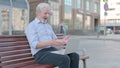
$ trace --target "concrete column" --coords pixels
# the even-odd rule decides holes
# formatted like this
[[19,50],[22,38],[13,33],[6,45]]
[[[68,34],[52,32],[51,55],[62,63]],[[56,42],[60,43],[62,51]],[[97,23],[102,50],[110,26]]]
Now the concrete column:
[[1,15],[2,15],[1,12],[1,8],[0,10],[0,35],[2,35],[2,22]]
[[12,0],[10,0],[11,5],[9,11],[10,9],[9,14],[9,35],[12,35],[12,29],[13,31],[12,27],[13,27],[12,23],[12,19],[13,9],[12,11],[13,7]]
[[95,19],[93,15],[91,15],[91,30],[94,30],[95,26],[94,28],[95,23],[93,22],[95,22],[94,19]]
[[76,0],[72,0],[72,19],[73,29],[75,29],[76,16]]
[[27,14],[27,25],[29,23],[30,15],[30,6],[28,0],[26,0],[27,8],[28,13]]
[[85,26],[86,14],[86,0],[82,0],[83,2],[82,1],[83,5],[83,32],[85,30]]
[[64,11],[65,7],[64,0],[62,0],[60,1],[59,10],[59,23],[63,22],[60,20],[64,20],[64,13],[65,13]]

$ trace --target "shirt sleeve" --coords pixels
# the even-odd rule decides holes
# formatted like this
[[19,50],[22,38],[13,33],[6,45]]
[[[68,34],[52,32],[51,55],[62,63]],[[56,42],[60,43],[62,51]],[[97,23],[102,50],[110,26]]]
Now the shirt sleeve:
[[56,39],[57,37],[52,27],[49,25],[52,32],[52,39]]
[[30,46],[35,49],[36,49],[36,47],[39,41],[38,40],[38,35],[36,29],[32,26],[28,26],[25,31],[25,33],[29,42]]
[[52,38],[54,39],[58,38],[57,37],[55,33],[53,31]]

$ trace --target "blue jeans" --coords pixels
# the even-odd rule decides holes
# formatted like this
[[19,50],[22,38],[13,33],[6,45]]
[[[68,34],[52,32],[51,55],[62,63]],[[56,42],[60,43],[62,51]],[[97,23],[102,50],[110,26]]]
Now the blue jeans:
[[50,48],[46,48],[39,51],[34,55],[35,61],[40,64],[52,64],[59,67],[60,68],[79,68],[79,55],[76,53],[72,53],[65,55],[51,53],[50,51],[53,51],[58,50],[56,48],[52,47]]

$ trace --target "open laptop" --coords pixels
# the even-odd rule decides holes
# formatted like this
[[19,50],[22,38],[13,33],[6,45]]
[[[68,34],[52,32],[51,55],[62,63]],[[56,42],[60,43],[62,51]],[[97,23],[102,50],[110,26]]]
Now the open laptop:
[[52,51],[52,53],[61,54],[67,54],[75,52],[77,52],[79,48],[79,44],[80,42],[79,38],[71,38],[68,42],[66,46],[65,45],[65,49],[62,49],[58,51]]

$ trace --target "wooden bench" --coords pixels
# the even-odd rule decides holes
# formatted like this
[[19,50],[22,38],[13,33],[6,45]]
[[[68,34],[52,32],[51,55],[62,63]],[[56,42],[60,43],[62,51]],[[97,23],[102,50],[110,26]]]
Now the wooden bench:
[[[43,64],[39,64],[35,63],[35,62],[31,54],[30,49],[28,42],[26,38],[26,36],[22,35],[18,35],[20,36],[0,36],[0,68],[54,68],[54,65]],[[86,59],[90,58],[88,57],[90,56],[81,56],[81,58],[79,59],[83,60],[84,67],[86,67]]]

